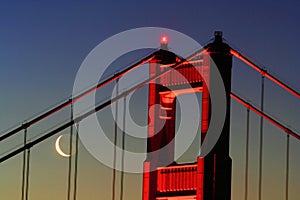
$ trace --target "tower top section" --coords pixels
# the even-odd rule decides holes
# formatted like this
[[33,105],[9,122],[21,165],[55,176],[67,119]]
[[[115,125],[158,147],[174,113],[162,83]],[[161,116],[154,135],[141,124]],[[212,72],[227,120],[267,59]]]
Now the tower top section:
[[214,34],[214,38],[213,42],[209,44],[204,47],[210,54],[220,53],[223,54],[230,55],[230,48],[228,44],[224,43],[223,39],[223,35],[222,31],[215,31]]
[[223,35],[222,31],[215,31],[214,34],[214,38],[215,36],[214,41],[216,43],[218,43],[223,41],[222,35]]
[[160,48],[164,50],[168,50],[168,45],[169,39],[167,35],[163,35],[160,37],[160,41],[161,47]]

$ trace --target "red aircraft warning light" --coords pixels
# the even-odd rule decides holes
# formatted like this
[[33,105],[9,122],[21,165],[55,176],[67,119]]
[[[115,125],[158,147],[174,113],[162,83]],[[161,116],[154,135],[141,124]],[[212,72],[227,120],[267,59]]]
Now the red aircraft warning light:
[[160,38],[161,49],[166,50],[168,50],[168,44],[169,40],[167,35],[162,35]]
[[161,44],[168,44],[168,37],[166,35],[162,35],[164,36],[161,36],[160,41]]

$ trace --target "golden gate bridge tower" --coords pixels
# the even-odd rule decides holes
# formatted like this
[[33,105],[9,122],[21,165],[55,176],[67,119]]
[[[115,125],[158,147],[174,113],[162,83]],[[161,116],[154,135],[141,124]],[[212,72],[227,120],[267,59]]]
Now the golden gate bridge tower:
[[[258,188],[258,199],[266,199],[262,186],[263,170],[263,119],[275,126],[286,136],[285,143],[285,180],[279,183],[285,182],[284,192],[285,200],[289,200],[290,190],[290,158],[292,154],[290,136],[300,142],[300,133],[264,111],[264,78],[268,79],[293,96],[300,100],[300,93],[295,90],[249,59],[223,42],[222,32],[215,32],[214,41],[185,59],[181,58],[168,50],[168,37],[161,37],[161,48],[130,66],[108,78],[37,115],[25,122],[0,134],[0,142],[11,144],[11,140],[20,144],[12,148],[6,148],[2,145],[0,156],[0,164],[5,162],[23,153],[21,182],[21,199],[29,199],[30,193],[31,171],[35,171],[31,168],[32,158],[31,149],[35,149],[40,144],[57,134],[62,134],[66,129],[70,128],[69,152],[72,156],[72,145],[75,149],[74,157],[69,155],[67,197],[69,200],[72,192],[75,200],[77,196],[77,167],[80,161],[79,146],[79,124],[90,116],[123,98],[126,106],[126,96],[148,84],[148,120],[147,157],[144,163],[142,200],[231,200],[231,159],[229,155],[230,119],[230,97],[235,100],[247,109],[246,118],[245,173],[245,183],[244,198],[248,200],[249,137],[250,111],[261,117],[260,124]],[[208,154],[203,153],[203,147],[200,155],[195,155],[193,161],[184,163],[177,163],[176,145],[182,145],[174,142],[178,133],[176,125],[182,115],[177,114],[182,110],[176,109],[177,103],[181,95],[191,95],[196,92],[201,94],[201,100],[196,111],[201,110],[201,118],[197,122],[199,139],[204,147],[210,136],[218,136],[214,146]],[[111,83],[118,83],[119,79],[129,72],[147,63],[149,66],[149,78],[134,86],[105,101],[78,115],[73,116],[73,105],[78,101]],[[261,109],[257,108],[231,91],[231,79],[232,55],[261,74]],[[217,68],[224,85],[225,106],[226,110],[216,114],[224,114],[225,121],[220,131],[211,131],[215,122],[215,83],[218,83],[215,77],[215,67]],[[41,133],[38,128],[38,135],[28,135],[36,132],[29,129],[34,125],[43,127],[48,123],[38,124],[61,111],[70,108],[66,121],[60,121],[61,116],[58,117],[58,126],[49,128],[47,132]],[[112,185],[112,199],[115,200],[116,188],[116,171],[114,167]],[[124,117],[123,126],[122,147],[125,147],[125,119],[126,111],[124,106],[123,113]],[[120,199],[123,199],[124,171],[121,171],[121,178]],[[117,145],[117,133],[118,127],[116,122],[115,126],[115,140]],[[188,130],[180,131],[181,135],[188,136]],[[73,125],[75,131],[74,136],[75,144],[72,143]],[[293,197],[299,196],[296,189]],[[20,143],[20,137],[14,137],[18,135],[24,138]],[[125,152],[123,151],[122,159],[123,165]],[[116,157],[116,150],[112,153]],[[47,174],[49,168],[45,168]],[[2,179],[6,185],[6,179]]]
[[[143,186],[143,200],[186,200],[190,199],[203,200],[230,200],[231,192],[231,159],[229,155],[230,110],[231,77],[232,57],[229,46],[223,42],[222,33],[217,31],[213,42],[204,47],[203,53],[198,55],[191,61],[184,61],[174,54],[168,51],[167,43],[168,43],[166,36],[161,39],[161,49],[155,55],[155,59],[150,61],[149,70],[149,76],[154,77],[161,73],[173,64],[177,62],[182,62],[181,66],[165,74],[149,85],[148,106],[149,117],[148,122],[148,134],[147,147],[148,157],[144,163]],[[180,95],[195,92],[202,92],[201,107],[201,121],[199,121],[199,132],[201,128],[201,144],[204,141],[210,124],[211,106],[211,100],[209,92],[209,84],[214,80],[210,78],[210,70],[213,63],[217,66],[224,83],[226,95],[226,116],[223,129],[219,138],[216,144],[209,154],[204,157],[195,158],[196,162],[192,163],[177,164],[174,159],[176,116],[176,98]],[[164,147],[165,151],[156,151]]]

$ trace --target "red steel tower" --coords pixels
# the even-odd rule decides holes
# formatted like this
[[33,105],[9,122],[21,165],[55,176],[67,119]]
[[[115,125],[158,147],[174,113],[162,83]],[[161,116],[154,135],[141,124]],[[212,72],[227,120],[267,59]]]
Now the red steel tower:
[[[206,200],[230,200],[231,188],[231,159],[229,155],[230,98],[231,86],[231,75],[232,59],[229,46],[222,41],[222,32],[215,32],[215,36],[214,41],[205,47],[205,52],[193,59],[192,63],[183,60],[174,54],[168,51],[167,46],[168,39],[165,35],[161,40],[161,49],[156,54],[155,58],[150,63],[149,69],[150,77],[153,77],[167,69],[173,64],[180,61],[181,65],[176,70],[172,70],[161,77],[149,85],[148,110],[149,114],[148,125],[148,135],[147,148],[148,156],[144,164],[143,187],[143,200],[185,200],[189,199]],[[209,93],[209,89],[210,82],[215,81],[210,78],[210,70],[213,63],[217,66],[224,83],[226,95],[226,117],[223,129],[218,141],[210,153],[204,157],[198,157],[194,163],[177,164],[174,160],[174,144],[176,116],[176,96],[183,94],[187,94],[193,92],[202,92],[202,105],[201,122],[199,122],[201,133],[201,142],[203,142],[209,127],[210,121],[211,101]],[[163,148],[163,151],[157,151]]]

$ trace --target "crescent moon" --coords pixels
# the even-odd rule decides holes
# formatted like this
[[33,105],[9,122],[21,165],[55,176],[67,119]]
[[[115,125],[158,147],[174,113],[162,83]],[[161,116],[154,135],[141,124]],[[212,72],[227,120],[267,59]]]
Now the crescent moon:
[[60,147],[60,139],[61,139],[63,135],[60,135],[56,140],[55,144],[55,148],[58,154],[64,157],[69,157],[71,156],[63,152],[61,148]]

